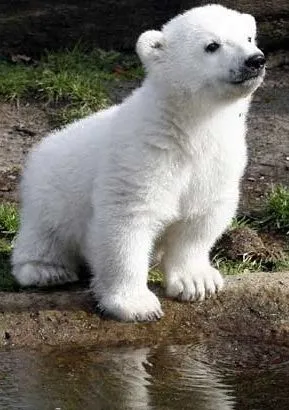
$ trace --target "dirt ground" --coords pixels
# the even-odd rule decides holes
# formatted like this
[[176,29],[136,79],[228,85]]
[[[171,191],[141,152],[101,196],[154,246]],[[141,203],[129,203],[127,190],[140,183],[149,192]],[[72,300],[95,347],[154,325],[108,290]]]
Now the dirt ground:
[[11,201],[18,201],[17,185],[23,164],[29,149],[45,135],[50,128],[48,118],[43,108],[30,104],[16,106],[16,103],[11,104],[0,101],[0,201],[6,200]]
[[248,147],[249,161],[246,173],[243,180],[240,209],[246,213],[250,213],[259,207],[262,202],[263,195],[271,187],[273,183],[280,183],[289,186],[289,52],[286,53],[273,56],[269,60],[269,67],[264,85],[259,89],[254,98],[251,109],[248,124],[248,133],[247,137]]
[[[289,53],[280,53],[270,56],[266,81],[256,94],[253,101],[248,122],[249,128],[247,137],[249,154],[249,163],[243,181],[240,210],[245,213],[250,213],[259,208],[264,194],[270,187],[272,183],[282,183],[289,186]],[[19,198],[17,190],[17,184],[26,155],[30,148],[44,136],[51,128],[49,117],[46,107],[36,102],[24,104],[6,103],[0,102],[0,200],[18,202]],[[136,85],[133,83],[127,83],[111,93],[112,99],[117,102],[130,91]]]
[[289,332],[289,272],[272,274],[266,273],[245,274],[226,278],[227,284],[226,288],[218,297],[197,303],[181,303],[163,298],[163,291],[159,287],[153,290],[160,295],[165,316],[158,322],[137,324],[114,322],[102,319],[95,314],[94,302],[88,291],[73,289],[66,291],[40,291],[18,293],[16,298],[14,293],[0,292],[0,346],[25,346],[36,347],[43,344],[52,346],[67,345],[97,346],[138,345],[153,345],[161,343],[172,344],[180,342],[184,344],[192,343],[195,339],[213,340],[219,337],[232,341],[251,340],[255,343],[265,343],[265,341],[289,348],[288,336]]

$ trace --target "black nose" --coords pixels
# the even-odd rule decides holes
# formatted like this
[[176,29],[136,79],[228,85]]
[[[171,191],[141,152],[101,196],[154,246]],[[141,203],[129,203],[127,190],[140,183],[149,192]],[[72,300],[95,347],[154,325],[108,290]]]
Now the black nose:
[[245,65],[249,68],[254,69],[260,69],[264,67],[266,60],[264,55],[262,54],[256,54],[250,57],[245,61]]

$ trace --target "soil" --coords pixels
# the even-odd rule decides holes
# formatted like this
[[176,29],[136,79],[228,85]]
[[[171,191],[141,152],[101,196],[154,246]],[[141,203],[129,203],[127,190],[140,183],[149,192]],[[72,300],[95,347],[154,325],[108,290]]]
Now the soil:
[[43,291],[18,293],[0,293],[0,346],[23,346],[36,347],[43,344],[52,346],[73,344],[85,346],[154,345],[162,343],[171,344],[178,343],[187,344],[198,338],[209,340],[218,337],[233,341],[251,340],[255,343],[269,341],[289,347],[288,339],[289,333],[289,272],[271,274],[265,273],[244,274],[240,276],[226,277],[227,287],[218,297],[197,303],[179,303],[162,297],[163,292],[161,288],[154,289],[160,296],[165,315],[159,322],[138,324],[113,322],[99,318],[95,313],[95,305],[90,294],[83,290],[57,291],[53,292]]
[[262,240],[256,231],[248,227],[242,227],[227,231],[218,242],[218,248],[223,252],[224,256],[231,260],[235,261],[242,260],[245,256],[249,256],[250,258],[259,259],[266,257],[266,248]]
[[26,156],[33,145],[39,141],[47,133],[50,128],[47,114],[42,106],[35,104],[17,105],[13,103],[0,102],[0,193],[0,201],[7,201],[18,202],[17,185],[23,164]]
[[[288,58],[289,54],[283,54],[284,66],[278,59],[278,55],[271,58],[271,66],[264,84],[255,95],[253,101],[249,117],[247,138],[249,159],[247,170],[243,179],[240,208],[241,212],[250,214],[255,211],[258,211],[262,205],[264,194],[270,190],[272,184],[276,184],[281,183],[287,186],[289,185],[289,69]],[[278,63],[282,66],[275,67]]]

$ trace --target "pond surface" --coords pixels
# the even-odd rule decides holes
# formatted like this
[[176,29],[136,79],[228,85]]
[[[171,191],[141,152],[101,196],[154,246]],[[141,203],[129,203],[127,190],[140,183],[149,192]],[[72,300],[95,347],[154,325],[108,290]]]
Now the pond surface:
[[109,410],[166,409],[223,410],[235,409],[266,410],[289,410],[289,370],[288,361],[280,359],[269,365],[266,357],[263,365],[242,365],[231,359],[221,358],[215,354],[211,354],[207,347],[197,344],[188,346],[160,346],[138,349],[130,348],[99,349],[59,348],[47,351],[31,351],[1,350],[0,355],[0,410],[15,410]]

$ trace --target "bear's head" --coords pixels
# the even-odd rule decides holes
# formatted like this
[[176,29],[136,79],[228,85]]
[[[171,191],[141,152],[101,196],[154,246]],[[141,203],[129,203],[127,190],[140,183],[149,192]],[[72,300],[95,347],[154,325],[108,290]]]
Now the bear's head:
[[137,43],[137,52],[146,70],[148,77],[154,81],[156,87],[162,87],[170,92],[189,92],[193,97],[197,94],[199,98],[206,96],[210,99],[232,99],[244,97],[253,93],[263,80],[265,73],[265,57],[256,44],[256,26],[255,19],[250,15],[231,10],[219,5],[208,5],[204,7],[195,8],[173,19],[163,26],[161,31],[147,31],[140,36]]

